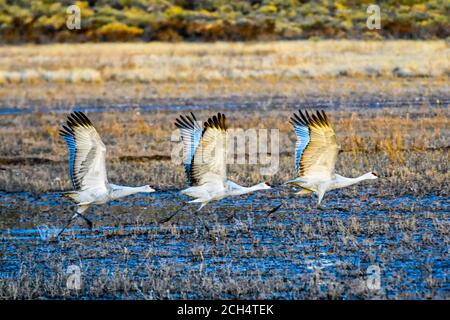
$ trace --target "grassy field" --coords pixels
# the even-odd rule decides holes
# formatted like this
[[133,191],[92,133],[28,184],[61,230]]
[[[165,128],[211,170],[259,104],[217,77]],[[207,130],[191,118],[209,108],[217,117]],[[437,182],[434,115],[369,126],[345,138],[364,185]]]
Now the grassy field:
[[[364,113],[329,110],[342,147],[341,160],[337,166],[341,173],[351,176],[374,169],[383,177],[377,185],[386,193],[397,192],[419,194],[449,194],[449,174],[446,161],[448,154],[450,120],[448,108],[429,108],[420,105],[415,111],[410,108],[397,110],[363,109]],[[159,188],[181,188],[184,184],[183,167],[171,161],[171,151],[176,143],[170,140],[175,130],[173,124],[177,113],[164,111],[152,112],[127,112],[94,114],[90,115],[108,148],[108,163],[111,181],[127,184],[152,184]],[[42,192],[71,189],[68,174],[68,156],[65,144],[58,134],[58,129],[64,121],[64,114],[27,114],[1,117],[0,143],[0,190]],[[200,120],[219,110],[228,114],[230,126],[237,128],[274,128],[280,130],[280,162],[279,169],[274,176],[261,177],[258,166],[232,165],[232,177],[244,183],[255,183],[263,179],[268,179],[277,184],[290,178],[294,173],[293,155],[296,138],[287,122],[293,109],[261,110],[257,107],[248,107],[245,120],[241,112],[220,107],[213,111],[196,111]]]
[[[448,298],[448,239],[450,179],[448,168],[450,133],[448,44],[442,41],[419,42],[405,41],[373,42],[341,41],[307,42],[187,44],[98,44],[0,47],[0,56],[0,298],[287,298]],[[211,227],[209,233],[192,218],[192,207],[167,226],[156,222],[176,209],[180,200],[176,192],[185,185],[184,168],[171,162],[173,123],[178,114],[192,111],[202,120],[219,111],[227,114],[230,127],[280,129],[280,168],[273,176],[263,176],[256,165],[230,165],[230,178],[243,185],[269,180],[276,187],[272,191],[222,201],[205,208],[199,217]],[[58,132],[68,112],[74,109],[86,111],[106,143],[109,180],[118,184],[155,186],[159,192],[147,197],[139,195],[90,210],[95,222],[94,232],[84,229],[81,222],[56,244],[38,232],[37,226],[59,227],[73,210],[73,206],[60,197],[59,191],[70,190],[67,149]],[[293,176],[295,137],[288,122],[290,115],[299,108],[326,109],[335,128],[341,148],[336,171],[345,176],[355,176],[373,170],[381,177],[374,183],[366,183],[326,194],[323,210],[316,209],[313,197],[293,197],[293,191],[279,185]],[[72,292],[65,287],[66,268],[71,262],[82,266],[84,284],[82,291]],[[384,271],[382,291],[369,291],[364,285],[366,268],[376,262]],[[276,214],[268,218],[264,211],[283,201],[287,205]]]
[[[68,187],[65,146],[57,134],[64,117],[60,113],[77,107],[95,111],[116,110],[121,112],[93,114],[92,118],[108,144],[111,166],[132,165],[134,177],[129,183],[144,183],[149,170],[161,176],[157,183],[159,187],[179,187],[183,184],[182,168],[168,161],[171,148],[170,137],[174,128],[172,124],[180,108],[199,107],[199,117],[206,118],[213,112],[226,111],[232,127],[250,128],[255,127],[280,128],[283,166],[274,178],[278,183],[292,175],[293,134],[287,122],[292,110],[309,105],[327,107],[340,137],[345,157],[360,159],[360,153],[370,160],[374,155],[384,158],[365,163],[401,184],[393,170],[419,182],[432,178],[439,184],[447,177],[438,166],[412,173],[409,152],[432,154],[438,164],[446,155],[448,143],[448,101],[449,47],[444,41],[400,41],[378,42],[344,41],[297,42],[190,44],[91,44],[1,47],[0,64],[0,104],[7,112],[1,117],[0,174],[0,190],[17,191],[23,190],[40,192]],[[246,172],[242,177],[247,183],[260,178]],[[358,107],[367,107],[369,102],[379,103],[376,107],[359,112]],[[118,171],[112,169],[111,176],[124,182]],[[252,117],[242,118],[242,105]],[[427,184],[414,190],[420,191],[431,187]],[[163,172],[178,172],[175,176]]]
[[43,81],[68,83],[85,82],[119,81],[150,82],[217,81],[247,79],[293,79],[342,76],[359,77],[433,77],[448,76],[450,71],[449,54],[449,45],[444,40],[428,41],[337,41],[288,41],[256,43],[181,43],[177,44],[159,43],[147,43],[119,44],[115,43],[93,44],[61,44],[37,46],[7,46],[2,48],[2,73],[0,73],[2,81],[31,83]]

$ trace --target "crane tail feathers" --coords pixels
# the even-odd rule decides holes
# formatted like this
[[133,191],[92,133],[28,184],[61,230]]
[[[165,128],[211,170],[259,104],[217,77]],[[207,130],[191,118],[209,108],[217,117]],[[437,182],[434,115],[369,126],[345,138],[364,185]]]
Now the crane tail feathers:
[[300,185],[303,183],[307,183],[307,180],[305,179],[298,178],[296,179],[290,180],[285,183],[285,184]]
[[62,197],[66,198],[77,204],[79,204],[78,196],[78,192],[74,191],[68,191],[70,192],[66,192],[62,193]]
[[81,204],[83,205],[79,205],[77,209],[77,213],[80,214],[87,210],[89,207],[89,205],[87,204]]
[[294,194],[299,195],[306,195],[312,193],[313,193],[313,191],[308,189],[302,189],[298,192]]

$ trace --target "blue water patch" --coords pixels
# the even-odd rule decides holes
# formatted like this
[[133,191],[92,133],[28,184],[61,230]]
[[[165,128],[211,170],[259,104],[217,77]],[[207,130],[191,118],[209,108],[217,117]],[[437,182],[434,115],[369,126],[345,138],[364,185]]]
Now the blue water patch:
[[[265,109],[268,107],[267,100],[262,99],[261,101],[244,101],[235,102],[231,101],[227,102],[206,101],[202,103],[193,103],[179,102],[175,101],[171,104],[136,105],[122,104],[114,104],[114,106],[95,105],[89,106],[82,105],[71,107],[50,107],[40,106],[13,108],[5,107],[0,109],[0,115],[10,115],[38,113],[67,113],[73,110],[85,112],[106,112],[115,111],[119,112],[134,111],[144,112],[161,111],[169,111],[178,112],[202,110],[215,110],[219,108],[226,110],[238,110]],[[415,107],[425,104],[434,107],[440,107],[450,104],[450,99],[443,97],[418,97],[411,99],[362,99],[349,101],[341,99],[318,99],[311,101],[304,101],[305,105],[312,107],[341,108],[348,110],[366,108],[372,109],[387,108],[406,108]],[[291,108],[296,109],[298,105],[298,101],[293,101],[286,97],[269,97],[271,103],[278,106],[282,105]]]
[[[0,192],[0,207],[2,212],[0,236],[0,281],[18,281],[25,275],[51,279],[65,277],[64,272],[71,265],[80,266],[84,281],[92,287],[96,281],[125,276],[139,283],[152,282],[151,277],[165,277],[170,274],[173,291],[169,293],[169,298],[205,298],[197,292],[176,291],[198,274],[212,282],[212,288],[226,288],[225,279],[233,279],[238,287],[244,285],[273,286],[273,291],[252,295],[258,297],[286,299],[326,295],[335,287],[341,290],[340,298],[349,299],[371,296],[367,288],[368,269],[374,267],[379,268],[381,288],[377,291],[378,297],[423,299],[429,296],[444,298],[449,296],[448,270],[450,266],[445,226],[449,224],[450,205],[446,197],[434,195],[419,197],[408,195],[360,200],[330,195],[323,210],[316,209],[309,198],[298,199],[269,216],[266,211],[281,200],[273,193],[226,199],[208,205],[204,212],[196,213],[197,206],[192,205],[174,224],[158,224],[155,214],[166,215],[179,206],[178,200],[174,205],[174,196],[183,198],[173,191],[160,191],[150,195],[136,195],[102,206],[97,206],[87,213],[97,224],[90,230],[80,221],[71,226],[59,239],[54,237],[73,211],[75,207],[57,192],[40,194]],[[142,298],[161,297],[156,290],[126,294],[109,292],[95,298]],[[236,298],[234,291],[222,291],[205,297]],[[86,292],[82,297],[88,299],[93,298]]]

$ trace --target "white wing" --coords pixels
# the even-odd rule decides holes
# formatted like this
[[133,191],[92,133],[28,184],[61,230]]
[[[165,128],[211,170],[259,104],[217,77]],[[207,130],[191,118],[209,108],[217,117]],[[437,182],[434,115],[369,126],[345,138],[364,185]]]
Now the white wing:
[[67,144],[70,155],[70,174],[73,186],[76,190],[83,191],[89,189],[94,189],[103,188],[106,190],[107,179],[105,163],[106,148],[97,132],[90,121],[83,112],[74,112],[69,115],[67,122],[67,126],[64,126],[60,131],[61,136],[63,136]]
[[299,114],[295,114],[291,119],[291,123],[297,136],[296,153],[296,168],[298,177],[303,177],[320,180],[327,180],[332,179],[339,149],[336,140],[336,135],[325,113],[317,111],[317,113],[310,116],[306,110],[305,115],[299,110]]
[[226,158],[226,149],[227,145],[226,141],[227,137],[226,116],[220,113],[218,115],[208,119],[208,121],[204,123],[204,127],[201,139],[195,151],[194,157],[193,157],[189,173],[191,182],[194,185],[202,185],[206,183],[224,183],[227,177]]
[[183,146],[185,169],[187,178],[189,185],[193,185],[193,182],[191,178],[191,171],[193,159],[197,148],[200,142],[202,135],[203,129],[198,123],[195,116],[191,111],[191,115],[184,116],[182,115],[178,118],[177,118],[175,123],[176,127],[180,129],[181,137],[183,142]]

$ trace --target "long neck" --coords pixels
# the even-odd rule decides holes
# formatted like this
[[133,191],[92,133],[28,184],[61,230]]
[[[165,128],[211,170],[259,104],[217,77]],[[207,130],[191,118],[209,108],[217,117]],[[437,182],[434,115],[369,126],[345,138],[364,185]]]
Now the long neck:
[[141,192],[145,192],[145,186],[135,187],[122,186],[114,185],[111,184],[111,192],[110,194],[112,199],[116,199],[124,197]]
[[231,192],[231,195],[240,195],[250,193],[259,190],[263,189],[263,187],[258,184],[250,187],[246,187],[240,186],[236,184]]
[[349,186],[355,184],[364,180],[368,179],[367,175],[365,174],[355,178],[350,178],[341,176],[337,174],[336,175],[336,184],[335,188],[340,188]]

